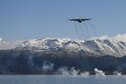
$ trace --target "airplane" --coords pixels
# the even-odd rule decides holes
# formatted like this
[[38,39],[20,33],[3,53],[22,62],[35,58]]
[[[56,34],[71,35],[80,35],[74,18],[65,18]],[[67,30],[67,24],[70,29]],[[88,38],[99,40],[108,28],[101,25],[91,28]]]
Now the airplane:
[[86,18],[84,19],[81,18],[77,19],[67,19],[71,21],[76,21],[80,23],[84,21],[88,21],[93,19],[91,18]]

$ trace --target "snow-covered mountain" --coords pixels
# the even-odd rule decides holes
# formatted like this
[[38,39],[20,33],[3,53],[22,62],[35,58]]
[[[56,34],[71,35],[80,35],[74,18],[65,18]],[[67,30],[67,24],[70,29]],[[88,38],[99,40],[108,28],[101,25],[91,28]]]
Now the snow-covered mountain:
[[74,52],[78,53],[80,51],[84,51],[86,54],[87,55],[101,56],[106,55],[110,55],[118,57],[122,57],[122,56],[126,55],[126,34],[119,34],[119,35],[112,37],[106,36],[96,37],[91,39],[85,40],[74,40],[67,38],[48,38],[38,39],[34,39],[23,41],[13,41],[9,42],[2,40],[2,37],[0,40],[0,50],[12,49],[21,50],[30,50],[34,52],[43,52],[47,51],[50,52],[54,52],[61,51],[59,52],[65,51],[70,52]]
[[[124,73],[122,74],[126,74],[125,72],[126,70],[126,44],[125,35],[122,36],[124,37],[117,36],[119,37],[110,37],[106,36],[93,38],[94,39],[82,40],[74,40],[67,38],[52,38],[34,39],[28,40],[21,42],[23,41],[17,41],[9,42],[2,40],[0,42],[0,73],[4,74],[8,74],[8,73],[12,74],[16,73],[14,74],[37,74],[35,73],[41,74],[46,72],[43,71],[47,71],[46,74],[52,73],[54,74],[55,73],[61,68],[65,66],[69,68],[67,69],[71,69],[73,67],[78,70],[79,68],[80,72],[89,71],[93,72],[94,70],[94,68],[99,68],[104,71],[105,71],[109,74],[112,74],[114,70],[115,71],[118,71]],[[43,67],[47,67],[49,66],[51,67],[48,71],[43,68]]]
[[34,39],[23,42],[21,45],[16,48],[16,49],[31,50],[35,52],[42,52],[47,51],[51,52],[58,51],[62,51],[64,50],[68,52],[76,52],[83,51],[88,53],[92,55],[98,56],[109,55],[120,57],[126,55],[126,42],[121,41],[117,41],[108,39],[101,39],[85,40],[73,40],[66,38],[64,38],[60,39],[62,38],[57,39],[53,38],[46,38],[42,39]]

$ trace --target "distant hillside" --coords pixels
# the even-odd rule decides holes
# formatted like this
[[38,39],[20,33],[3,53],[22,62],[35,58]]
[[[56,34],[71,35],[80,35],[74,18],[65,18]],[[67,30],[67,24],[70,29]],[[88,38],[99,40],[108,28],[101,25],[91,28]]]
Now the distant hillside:
[[104,71],[108,74],[112,74],[114,70],[115,71],[121,72],[125,74],[126,68],[126,56],[120,57],[121,58],[108,55],[103,56],[99,57],[95,56],[89,56],[85,55],[85,52],[81,51],[77,53],[73,52],[70,53],[66,51],[60,52],[33,52],[24,50],[24,51],[6,50],[1,50],[0,53],[0,74],[51,74],[58,73],[58,70],[63,67],[68,67],[66,68],[71,69],[73,66],[75,69],[76,70],[80,70],[80,72],[88,71],[92,73],[94,73],[94,68],[96,68],[100,69]]

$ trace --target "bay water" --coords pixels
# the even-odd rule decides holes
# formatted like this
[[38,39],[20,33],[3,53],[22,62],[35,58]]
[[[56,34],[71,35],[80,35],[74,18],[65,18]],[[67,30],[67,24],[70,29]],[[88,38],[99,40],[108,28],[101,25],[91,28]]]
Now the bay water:
[[118,75],[108,75],[105,77],[92,75],[86,76],[71,76],[55,75],[0,75],[0,84],[126,84],[126,76],[124,75],[116,76]]

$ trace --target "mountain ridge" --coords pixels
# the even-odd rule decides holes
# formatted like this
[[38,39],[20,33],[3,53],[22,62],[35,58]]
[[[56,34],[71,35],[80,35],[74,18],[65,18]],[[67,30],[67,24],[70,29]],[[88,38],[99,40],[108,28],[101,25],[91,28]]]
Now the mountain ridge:
[[126,42],[118,41],[114,41],[106,39],[102,40],[101,39],[87,40],[72,40],[67,38],[66,40],[65,38],[61,39],[46,38],[44,39],[37,39],[29,40],[24,42],[20,45],[15,48],[15,49],[20,50],[20,49],[36,51],[42,52],[47,51],[53,52],[54,51],[65,50],[69,52],[76,52],[83,51],[94,54],[95,55],[101,56],[104,55],[110,55],[114,56],[119,57],[126,55]]

